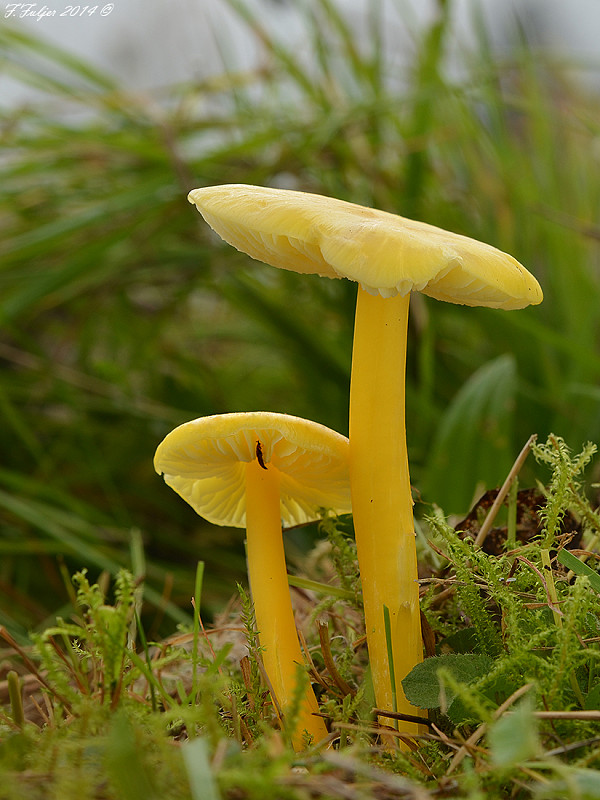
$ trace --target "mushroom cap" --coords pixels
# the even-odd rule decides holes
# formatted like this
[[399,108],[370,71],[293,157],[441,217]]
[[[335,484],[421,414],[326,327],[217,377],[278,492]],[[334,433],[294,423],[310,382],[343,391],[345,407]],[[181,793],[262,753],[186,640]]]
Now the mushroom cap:
[[419,291],[436,299],[463,305],[515,309],[542,302],[542,291],[537,281],[516,259],[492,246],[434,226],[386,212],[323,196],[297,191],[237,184],[192,189],[187,200],[195,204],[207,223],[227,242],[253,258],[280,268],[335,278],[343,277],[359,282],[365,290],[385,297]]
[[351,510],[348,459],[348,438],[320,424],[290,415],[270,412],[242,412],[203,417],[180,425],[167,435],[157,449],[154,460],[155,470],[164,477],[165,482],[193,507],[198,514],[214,524],[238,527],[246,527],[245,464],[257,458],[257,442],[260,442],[262,461],[267,469],[276,468],[280,474],[280,493],[282,526],[287,527],[306,523],[320,518],[320,509],[330,509],[341,515]]

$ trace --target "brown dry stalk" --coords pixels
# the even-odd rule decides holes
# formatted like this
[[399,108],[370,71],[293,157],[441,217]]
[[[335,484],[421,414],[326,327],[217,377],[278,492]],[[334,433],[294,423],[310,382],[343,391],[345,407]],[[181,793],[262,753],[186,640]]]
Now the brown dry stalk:
[[600,711],[594,710],[583,710],[579,711],[541,711],[533,712],[533,716],[539,719],[571,720],[592,721],[600,721]]
[[327,622],[317,621],[321,651],[325,665],[330,676],[345,697],[349,694],[354,696],[355,692],[342,677],[339,673],[335,664],[331,650],[330,644],[329,629]]
[[520,471],[529,453],[531,447],[537,438],[537,434],[533,434],[528,440],[517,457],[489,511],[482,525],[474,542],[475,547],[481,547],[491,529],[494,520],[507,495],[514,480]]
[[23,648],[19,645],[9,633],[4,626],[0,626],[0,637],[4,639],[14,651],[18,653],[23,660],[25,666],[29,669],[30,673],[36,677],[40,684],[50,691],[66,708],[70,713],[71,705],[68,699],[61,694],[53,687],[48,683],[35,664],[27,655]]

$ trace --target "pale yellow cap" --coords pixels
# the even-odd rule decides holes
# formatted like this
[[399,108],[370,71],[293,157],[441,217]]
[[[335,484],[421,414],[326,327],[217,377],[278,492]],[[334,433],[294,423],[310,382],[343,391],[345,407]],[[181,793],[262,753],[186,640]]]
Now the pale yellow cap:
[[270,412],[242,412],[203,417],[180,425],[167,435],[157,449],[154,460],[155,469],[174,490],[201,516],[215,524],[237,527],[246,527],[245,464],[257,458],[257,443],[260,443],[260,456],[267,469],[276,468],[280,474],[281,523],[285,528],[319,519],[321,509],[329,509],[339,514],[349,513],[351,508],[348,467],[348,438],[320,424],[290,415]]
[[542,302],[543,296],[537,280],[513,257],[491,246],[422,222],[414,221],[390,213],[319,195],[296,191],[237,184],[193,189],[188,196],[189,201],[195,204],[207,223],[227,242],[253,258],[280,268],[335,278],[344,277],[360,283],[366,291],[386,297],[418,290],[436,299],[459,304],[507,309],[516,309]]

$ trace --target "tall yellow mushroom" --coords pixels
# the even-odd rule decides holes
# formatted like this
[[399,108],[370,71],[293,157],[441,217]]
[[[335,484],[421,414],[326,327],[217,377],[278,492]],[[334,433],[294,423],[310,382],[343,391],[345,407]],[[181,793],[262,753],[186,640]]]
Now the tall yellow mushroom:
[[[298,667],[303,661],[295,624],[288,583],[281,525],[289,527],[318,519],[323,508],[346,514],[350,509],[347,438],[317,423],[288,415],[268,412],[243,412],[204,417],[183,424],[167,435],[155,453],[154,466],[167,483],[202,516],[214,524],[246,528],[248,574],[265,670],[284,718],[294,695],[298,677]],[[315,714],[319,709],[310,685],[306,692],[297,728],[291,737],[296,750],[303,749],[305,730],[316,742],[328,735],[323,719]]]
[[[226,185],[196,189],[188,195],[209,225],[227,242],[254,258],[280,268],[358,281],[350,397],[350,473],[352,502],[371,667],[377,705],[383,709],[394,709],[408,715],[420,713],[405,698],[400,682],[422,658],[415,539],[405,429],[405,363],[410,294],[415,291],[452,303],[513,310],[542,301],[542,292],[536,279],[515,259],[490,245],[397,215],[314,194],[245,185]],[[389,610],[395,683],[392,687],[384,622],[384,608]],[[401,728],[409,734],[417,729],[410,723]]]

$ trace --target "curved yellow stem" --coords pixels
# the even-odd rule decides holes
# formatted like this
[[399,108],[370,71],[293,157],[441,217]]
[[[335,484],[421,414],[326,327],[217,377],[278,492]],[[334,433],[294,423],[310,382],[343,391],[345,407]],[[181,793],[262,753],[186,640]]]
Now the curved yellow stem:
[[[370,295],[359,286],[355,324],[350,401],[350,473],[353,514],[363,595],[369,654],[377,707],[388,710],[396,710],[401,713],[423,716],[423,711],[412,706],[404,696],[400,680],[422,659],[422,650],[415,539],[405,426],[405,372],[409,295],[386,298]],[[389,609],[395,682],[392,688],[384,623],[384,606]],[[400,722],[400,731],[417,734],[418,725]]]
[[[304,664],[295,624],[287,575],[280,515],[279,471],[268,463],[264,469],[255,459],[246,465],[246,523],[248,572],[264,666],[276,696],[277,701],[284,715],[294,693],[297,681],[297,664]],[[304,749],[303,731],[307,730],[316,743],[328,734],[323,719],[312,714],[319,710],[312,687],[308,686],[297,728],[292,739],[295,750]]]

